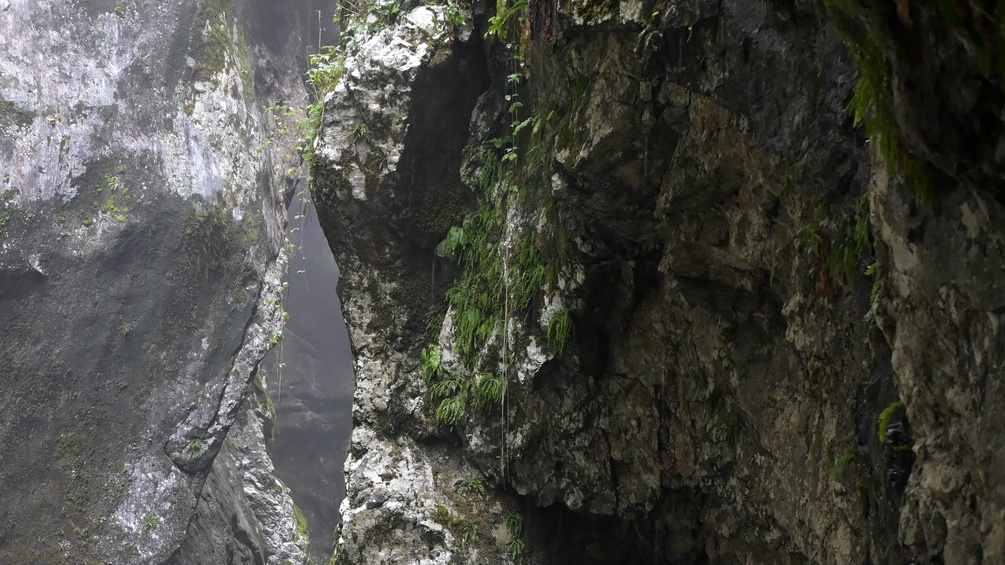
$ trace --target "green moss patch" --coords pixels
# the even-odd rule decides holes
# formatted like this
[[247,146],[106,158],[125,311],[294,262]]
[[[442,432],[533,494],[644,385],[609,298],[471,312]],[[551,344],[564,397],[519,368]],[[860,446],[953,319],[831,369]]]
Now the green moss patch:
[[9,124],[13,124],[19,127],[23,127],[32,123],[38,115],[34,112],[20,107],[12,101],[4,100],[0,100],[0,125]]

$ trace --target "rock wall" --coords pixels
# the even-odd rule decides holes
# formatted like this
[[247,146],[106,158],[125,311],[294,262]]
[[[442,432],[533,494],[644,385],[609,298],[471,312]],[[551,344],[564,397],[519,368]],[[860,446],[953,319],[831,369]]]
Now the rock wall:
[[281,331],[281,252],[288,189],[300,169],[293,147],[295,119],[275,111],[276,104],[305,105],[301,76],[307,46],[316,44],[318,2],[304,1],[275,6],[265,1],[75,2],[6,0],[0,3],[0,289],[2,388],[0,399],[0,499],[0,562],[9,563],[223,563],[225,555],[253,556],[256,563],[306,562],[306,539],[300,539],[288,491],[273,479],[261,429],[262,409],[247,393],[257,364]]
[[1001,406],[1005,399],[997,379],[1002,373],[1002,284],[1005,267],[1002,187],[1005,176],[1005,113],[1005,78],[1000,59],[989,54],[1001,52],[1003,9],[978,2],[949,6],[833,7],[830,15],[861,65],[876,117],[877,154],[869,193],[881,280],[875,316],[890,347],[890,359],[913,434],[912,450],[917,459],[899,516],[899,541],[918,557],[953,563],[995,562],[1005,555],[1003,512]]
[[377,4],[373,18],[388,25],[354,40],[343,80],[329,97],[317,150],[315,200],[342,274],[340,293],[355,355],[357,384],[338,563],[478,563],[528,560],[535,563],[878,563],[994,561],[1002,556],[997,376],[1000,372],[1001,188],[1002,75],[994,59],[1003,16],[978,2],[951,13],[905,2],[866,8],[850,2],[695,2],[531,2],[510,12],[477,2],[457,16],[458,5],[391,11]]

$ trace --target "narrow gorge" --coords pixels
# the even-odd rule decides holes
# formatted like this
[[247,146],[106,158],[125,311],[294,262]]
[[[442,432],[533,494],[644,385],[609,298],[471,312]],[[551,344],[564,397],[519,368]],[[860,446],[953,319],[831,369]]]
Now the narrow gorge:
[[1005,7],[991,0],[430,0],[68,0],[0,0],[0,357],[0,564],[508,564],[1005,564],[1005,319]]

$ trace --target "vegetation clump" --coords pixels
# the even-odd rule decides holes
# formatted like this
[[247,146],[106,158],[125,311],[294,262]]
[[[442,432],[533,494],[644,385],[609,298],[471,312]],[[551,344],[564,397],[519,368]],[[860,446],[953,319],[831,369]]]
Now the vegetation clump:
[[[396,22],[400,9],[400,2],[384,5],[369,0],[341,1],[332,21],[340,27],[341,44],[320,47],[320,52],[310,58],[310,68],[307,73],[307,81],[313,102],[306,108],[305,117],[298,123],[298,131],[302,138],[296,149],[310,165],[315,157],[314,143],[321,129],[326,96],[335,89],[344,76],[346,58],[359,50],[359,38],[377,31],[380,26],[386,26]],[[350,139],[355,142],[367,139],[370,134],[365,124],[358,124],[350,134]]]
[[313,102],[306,108],[306,117],[298,122],[298,130],[301,140],[296,149],[309,165],[313,164],[315,153],[314,145],[321,128],[325,104],[325,99],[328,93],[332,92],[344,75],[346,52],[343,47],[330,45],[324,47],[322,52],[310,58],[311,67],[307,74],[307,83],[311,89]]
[[505,526],[510,535],[510,539],[507,541],[506,545],[509,556],[514,563],[522,563],[525,545],[521,538],[523,523],[523,519],[521,515],[515,512],[505,516]]
[[145,533],[150,531],[156,528],[160,523],[160,518],[153,514],[146,514],[143,519],[143,532]]
[[887,442],[891,421],[898,410],[904,408],[904,403],[899,400],[888,405],[879,415],[878,436],[879,441],[884,444]]
[[186,452],[191,455],[197,455],[203,451],[206,446],[205,441],[199,438],[197,438],[190,441],[186,447]]
[[568,339],[571,336],[573,328],[571,317],[568,309],[563,309],[556,312],[551,318],[548,323],[547,332],[547,341],[550,347],[556,350],[561,354],[563,353]]
[[[537,327],[546,289],[556,287],[564,248],[556,201],[549,195],[551,164],[555,149],[554,137],[547,129],[555,111],[541,110],[528,116],[520,95],[529,73],[528,2],[500,0],[484,37],[504,43],[510,58],[501,136],[485,140],[480,152],[471,162],[480,164],[473,185],[478,205],[458,224],[447,229],[441,249],[462,268],[451,289],[446,290],[452,349],[458,354],[463,375],[448,374],[439,367],[439,345],[431,346],[423,351],[423,372],[431,399],[437,405],[435,415],[438,422],[455,427],[468,406],[482,411],[505,406],[509,366],[528,336],[513,327],[513,322],[523,320],[528,327]],[[573,320],[567,309],[557,312],[537,337],[561,356],[573,331]],[[543,215],[547,218],[542,229],[533,223]]]

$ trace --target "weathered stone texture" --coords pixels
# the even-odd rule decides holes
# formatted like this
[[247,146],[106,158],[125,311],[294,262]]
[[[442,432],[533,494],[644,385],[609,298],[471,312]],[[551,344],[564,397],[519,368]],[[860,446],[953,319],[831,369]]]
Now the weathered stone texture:
[[[456,491],[421,477],[440,472],[483,477],[495,488],[484,505],[523,503],[525,556],[539,563],[865,563],[937,558],[954,563],[994,561],[1003,550],[999,416],[1001,357],[1002,216],[998,154],[1000,115],[976,123],[967,112],[1001,107],[1000,78],[969,58],[960,67],[980,76],[971,100],[936,83],[963,48],[928,40],[906,46],[922,53],[906,59],[900,31],[882,35],[877,52],[891,73],[899,154],[934,165],[937,192],[927,200],[911,167],[889,168],[880,154],[881,134],[866,140],[846,109],[861,75],[852,21],[906,26],[894,3],[849,14],[851,3],[704,1],[530,4],[528,22],[507,45],[480,39],[490,14],[473,13],[474,33],[450,43],[448,22],[434,19],[431,40],[418,35],[425,7],[373,37],[347,65],[347,80],[328,101],[316,190],[329,240],[344,271],[340,290],[356,356],[357,390],[339,556],[350,563],[413,562],[439,558],[484,563],[471,548],[507,548],[507,537],[469,542],[428,534],[429,503],[411,502],[406,512],[367,503],[370,497],[431,501],[449,508]],[[422,80],[452,59],[488,74],[487,83],[442,75],[473,101],[459,188],[440,177],[437,200],[459,226],[453,205],[474,209],[486,155],[522,118],[535,118],[517,144],[516,196],[499,200],[501,250],[509,258],[527,237],[555,266],[556,276],[535,291],[527,311],[510,311],[472,363],[463,363],[455,308],[432,333],[423,322],[445,311],[438,299],[462,268],[443,256],[448,223],[418,223],[411,207],[433,193],[433,181],[417,184],[407,157],[434,142]],[[437,425],[419,351],[433,340],[441,347],[446,372],[476,381],[482,371],[508,375],[505,408],[476,409],[472,393],[456,429]],[[563,352],[548,338],[549,322],[563,309],[570,311],[575,331]],[[453,166],[457,148],[446,142],[419,162],[428,168]],[[409,464],[378,481],[371,467],[405,449]],[[357,122],[386,124],[361,143],[350,141]],[[962,158],[955,141],[972,133],[978,146]],[[931,13],[914,13],[919,30],[942,25]],[[465,471],[443,452],[445,441],[464,455]],[[443,124],[456,122],[456,105],[438,110]],[[514,63],[522,39],[524,67]]]
[[[221,473],[214,463],[236,420],[242,444],[257,455],[248,460],[264,478],[272,473],[261,437],[244,401],[255,368],[281,327],[281,311],[269,302],[279,295],[288,168],[297,166],[293,136],[279,137],[280,124],[265,110],[281,97],[299,105],[305,96],[300,79],[307,25],[316,17],[315,2],[297,2],[278,16],[262,2],[215,0],[167,2],[42,1],[4,0],[0,5],[0,311],[5,323],[0,330],[0,450],[0,563],[177,563],[179,549],[216,515],[243,515],[250,521],[295,522],[286,490],[273,496],[282,505],[262,515],[262,507],[225,496],[242,490],[235,468]],[[278,562],[273,554],[304,563],[307,555],[270,535],[253,540],[236,540],[214,525],[216,547],[253,547],[269,563]],[[208,475],[216,491],[215,508],[198,504]],[[260,32],[288,32],[267,42]]]

